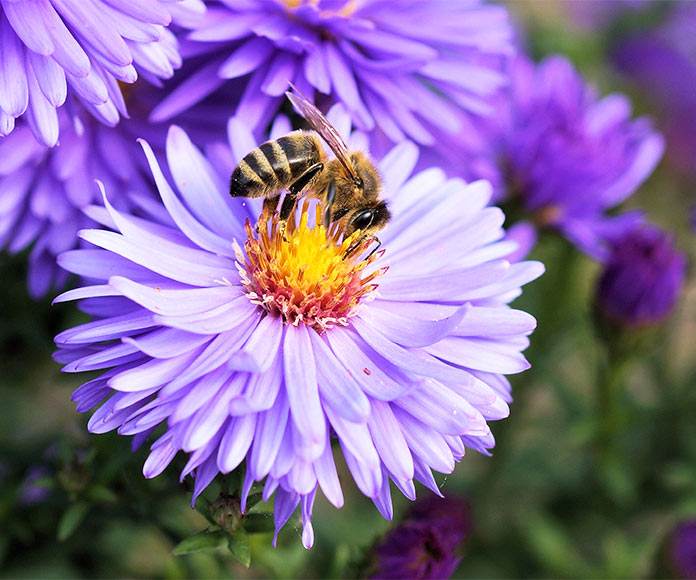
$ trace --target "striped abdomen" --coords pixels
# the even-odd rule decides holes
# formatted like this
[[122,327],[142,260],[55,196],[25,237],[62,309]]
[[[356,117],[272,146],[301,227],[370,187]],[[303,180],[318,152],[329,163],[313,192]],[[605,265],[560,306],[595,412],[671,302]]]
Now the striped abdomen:
[[276,140],[267,142],[256,149],[247,154],[232,173],[230,184],[230,195],[236,197],[265,197],[277,195],[298,179],[312,166],[320,161],[322,153],[317,137],[311,133],[295,132]]

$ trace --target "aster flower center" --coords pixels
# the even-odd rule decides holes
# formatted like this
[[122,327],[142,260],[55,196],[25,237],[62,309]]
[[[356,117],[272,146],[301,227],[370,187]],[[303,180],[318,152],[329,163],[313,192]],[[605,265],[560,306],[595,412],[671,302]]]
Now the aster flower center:
[[364,259],[360,258],[374,240],[369,237],[362,239],[359,231],[345,238],[343,226],[336,222],[328,229],[320,222],[324,211],[320,204],[316,207],[314,227],[309,227],[308,203],[302,206],[299,225],[293,214],[285,225],[275,213],[270,219],[266,213],[262,214],[255,229],[247,220],[246,226],[247,240],[244,247],[246,256],[238,249],[238,266],[247,295],[251,301],[271,313],[282,317],[286,324],[298,325],[303,323],[321,332],[337,324],[346,327],[349,318],[355,314],[362,299],[369,296],[377,287],[373,280],[387,271],[387,267],[380,268],[363,277],[364,269],[381,256],[383,251],[377,252]]

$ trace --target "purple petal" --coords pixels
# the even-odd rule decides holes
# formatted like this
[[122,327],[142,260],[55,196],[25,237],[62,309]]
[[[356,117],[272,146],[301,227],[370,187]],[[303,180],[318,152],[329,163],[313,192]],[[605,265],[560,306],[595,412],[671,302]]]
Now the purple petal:
[[333,454],[330,442],[327,441],[324,451],[320,457],[314,461],[314,469],[319,484],[326,498],[337,508],[341,508],[344,504],[344,500],[339,479],[333,457]]
[[110,318],[103,320],[98,320],[83,324],[58,334],[55,338],[56,343],[63,344],[71,344],[90,343],[120,338],[150,328],[155,324],[151,313],[140,311]]
[[250,469],[256,479],[260,480],[269,473],[278,453],[286,427],[289,415],[289,408],[286,397],[282,397],[271,409],[260,414],[257,422],[253,445],[249,459]]
[[121,66],[126,66],[132,62],[131,54],[123,38],[110,26],[101,25],[103,18],[95,4],[78,0],[51,0],[56,9],[70,26],[78,30],[81,37],[95,50],[102,54],[110,61]]
[[183,316],[201,313],[230,302],[239,296],[237,288],[229,286],[222,286],[207,288],[196,288],[176,290],[153,288],[140,284],[119,276],[114,276],[109,279],[109,286],[113,288],[140,305],[155,313],[167,316]]
[[442,473],[452,473],[455,465],[451,450],[444,440],[441,434],[414,418],[409,414],[396,406],[393,410],[397,419],[402,426],[402,431],[412,452],[428,465]]
[[256,415],[250,414],[241,417],[233,418],[230,422],[220,443],[217,460],[218,466],[222,473],[228,473],[237,467],[243,460],[251,444],[256,426]]
[[176,447],[172,445],[170,434],[166,433],[151,446],[152,451],[146,460],[143,467],[143,475],[147,478],[153,478],[160,474],[170,463],[178,451]]
[[424,352],[408,350],[393,343],[373,327],[361,318],[356,317],[352,319],[354,328],[365,341],[379,354],[404,370],[419,375],[425,375],[445,381],[466,382],[468,378],[463,371],[447,365],[429,356]]
[[48,101],[54,107],[58,107],[64,104],[67,94],[67,84],[64,71],[60,65],[50,57],[46,57],[35,53],[29,53],[32,68],[33,67],[41,91]]
[[363,391],[372,397],[381,400],[392,400],[404,394],[408,388],[409,384],[400,384],[382,370],[380,366],[362,350],[353,337],[356,336],[338,328],[334,328],[326,337],[336,358],[344,365],[353,378],[357,380]]
[[269,58],[274,51],[274,47],[268,40],[258,37],[253,37],[235,50],[233,54],[224,61],[218,70],[218,77],[225,79],[229,79],[239,77],[247,74],[255,70]]
[[136,391],[146,389],[164,384],[178,375],[191,364],[201,350],[186,355],[171,359],[153,359],[134,368],[125,370],[112,377],[109,381],[109,386],[114,389],[120,391]]
[[16,117],[24,113],[28,105],[28,87],[26,78],[24,52],[22,45],[6,18],[5,14],[0,14],[0,45],[3,49],[0,53],[0,106],[9,116]]
[[457,310],[452,316],[437,320],[423,320],[411,317],[402,316],[381,308],[376,304],[371,305],[369,312],[370,322],[379,326],[386,337],[402,346],[411,347],[423,347],[437,342],[450,335],[468,313],[471,307],[468,303]]
[[260,374],[268,371],[276,359],[283,333],[283,325],[279,320],[272,316],[267,315],[260,321],[243,347],[237,352],[231,355],[227,364],[231,368]]
[[217,76],[216,72],[220,65],[220,61],[215,61],[198,70],[171,91],[167,95],[152,111],[149,116],[150,122],[157,123],[166,121],[196,104],[222,86],[226,80]]
[[379,464],[375,467],[363,464],[348,451],[341,440],[341,445],[346,463],[357,486],[362,493],[368,497],[373,498],[378,494],[382,484],[382,471]]
[[412,455],[404,436],[389,404],[381,401],[372,401],[372,412],[369,419],[368,424],[374,444],[385,466],[395,478],[402,480],[408,480],[413,478],[414,471]]
[[362,422],[366,420],[370,413],[370,402],[357,383],[352,377],[351,372],[341,365],[323,339],[313,331],[310,335],[312,347],[315,357],[320,395],[324,404],[329,406],[333,411],[349,421]]
[[283,350],[283,356],[286,390],[293,421],[302,438],[303,446],[297,450],[298,454],[309,460],[315,459],[321,455],[326,442],[326,427],[317,384],[315,361],[314,354],[306,326],[301,325],[297,327],[286,325]]

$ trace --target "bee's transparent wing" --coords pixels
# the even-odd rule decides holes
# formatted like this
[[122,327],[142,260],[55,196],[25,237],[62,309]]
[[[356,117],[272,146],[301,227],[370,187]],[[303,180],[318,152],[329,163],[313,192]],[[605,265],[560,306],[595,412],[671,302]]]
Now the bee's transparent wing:
[[297,94],[287,91],[286,95],[297,111],[307,121],[311,128],[317,132],[327,144],[353,179],[357,179],[357,175],[350,157],[347,146],[338,132],[316,106],[312,103],[295,87],[291,84],[292,88]]

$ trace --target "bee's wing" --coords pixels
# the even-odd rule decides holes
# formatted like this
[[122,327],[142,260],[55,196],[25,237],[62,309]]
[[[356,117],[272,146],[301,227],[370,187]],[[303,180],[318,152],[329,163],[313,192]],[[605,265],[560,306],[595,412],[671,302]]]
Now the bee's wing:
[[291,86],[297,94],[292,93],[288,91],[286,95],[295,108],[304,118],[313,130],[317,132],[327,144],[353,179],[357,179],[357,175],[349,154],[347,146],[338,132],[316,106],[309,101],[298,89],[291,84]]

